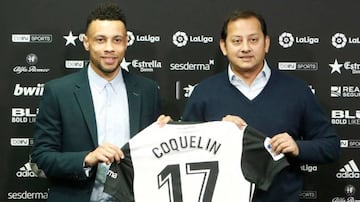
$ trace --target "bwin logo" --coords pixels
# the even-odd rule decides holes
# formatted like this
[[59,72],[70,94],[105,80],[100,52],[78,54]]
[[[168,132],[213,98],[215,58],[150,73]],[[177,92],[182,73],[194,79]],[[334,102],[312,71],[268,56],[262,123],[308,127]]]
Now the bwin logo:
[[16,96],[42,96],[43,94],[44,88],[44,84],[37,84],[37,86],[35,87],[31,86],[29,87],[22,87],[20,84],[16,84],[15,86],[14,93],[12,93]]
[[128,31],[127,30],[128,42],[128,46],[131,46],[134,42],[135,41],[135,37],[133,33],[134,32]]
[[347,44],[347,40],[346,36],[342,33],[336,33],[336,34],[332,36],[332,44],[334,47],[339,49],[340,48],[346,47],[344,46]]
[[173,36],[173,43],[178,47],[182,47],[186,45],[188,41],[188,37],[186,33],[181,31],[177,31]]
[[283,32],[279,37],[279,44],[284,48],[288,48],[292,46],[294,42],[294,38],[292,34],[291,33]]

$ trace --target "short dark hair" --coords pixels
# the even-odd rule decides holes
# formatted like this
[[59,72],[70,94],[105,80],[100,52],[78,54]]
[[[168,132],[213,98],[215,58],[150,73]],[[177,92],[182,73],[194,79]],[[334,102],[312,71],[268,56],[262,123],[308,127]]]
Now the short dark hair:
[[117,4],[109,1],[100,4],[93,10],[90,13],[87,18],[85,30],[87,32],[89,26],[92,21],[97,20],[119,20],[123,22],[126,28],[126,19],[124,14]]
[[235,10],[234,13],[233,11],[225,21],[222,28],[221,35],[221,39],[224,40],[226,39],[227,35],[227,30],[229,22],[235,21],[238,19],[248,19],[253,17],[257,19],[260,23],[262,31],[265,37],[266,35],[267,37],[267,28],[266,23],[263,17],[259,14],[253,11],[247,11]]

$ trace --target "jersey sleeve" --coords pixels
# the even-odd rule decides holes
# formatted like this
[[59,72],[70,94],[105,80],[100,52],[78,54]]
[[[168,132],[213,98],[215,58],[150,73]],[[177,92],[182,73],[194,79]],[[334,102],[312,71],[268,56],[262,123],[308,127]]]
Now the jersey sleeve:
[[252,127],[247,126],[244,132],[243,141],[243,147],[241,161],[241,168],[243,172],[245,179],[255,184],[257,188],[266,191],[270,186],[275,176],[283,169],[290,165],[285,157],[281,158],[278,160],[274,160],[270,154],[265,148],[264,143],[266,136]]
[[106,181],[104,187],[104,192],[110,195],[115,198],[114,200],[121,202],[133,202],[134,200],[133,187],[134,171],[129,148],[129,143],[128,143],[121,148],[124,153],[125,158],[119,163],[112,163],[107,174]]

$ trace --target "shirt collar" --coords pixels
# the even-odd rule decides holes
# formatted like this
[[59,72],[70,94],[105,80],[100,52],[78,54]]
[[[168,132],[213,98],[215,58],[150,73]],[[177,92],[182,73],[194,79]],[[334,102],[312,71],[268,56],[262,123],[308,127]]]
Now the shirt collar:
[[[266,61],[265,59],[264,62],[263,68],[259,74],[257,76],[255,80],[260,79],[258,78],[263,78],[267,81],[270,77],[271,73],[271,70]],[[244,83],[243,79],[235,75],[235,74],[231,68],[229,63],[228,68],[228,75],[230,83],[232,83],[236,81],[240,81]]]
[[117,92],[116,90],[120,85],[124,84],[124,79],[123,81],[122,73],[121,69],[114,79],[110,81],[108,81],[100,76],[91,68],[91,64],[89,64],[88,68],[88,72],[89,82],[96,90],[96,91],[100,93],[104,90],[105,86],[109,83],[111,83],[112,87],[115,92]]

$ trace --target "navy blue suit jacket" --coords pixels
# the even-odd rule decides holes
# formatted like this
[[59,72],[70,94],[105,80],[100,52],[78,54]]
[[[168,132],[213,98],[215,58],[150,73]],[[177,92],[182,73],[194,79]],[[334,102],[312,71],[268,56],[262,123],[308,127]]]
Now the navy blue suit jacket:
[[[32,152],[32,159],[45,173],[49,181],[49,197],[48,201],[75,202],[89,201],[94,182],[94,176],[90,177],[86,177],[83,167],[83,162],[87,153],[95,149],[98,145],[97,129],[96,120],[92,97],[86,67],[83,70],[49,82],[45,84],[44,94],[40,102],[39,111],[35,125],[34,140],[34,144]],[[126,87],[129,107],[130,133],[131,137],[151,123],[155,121],[159,114],[159,89],[157,83],[151,80],[122,70],[122,73]]]

